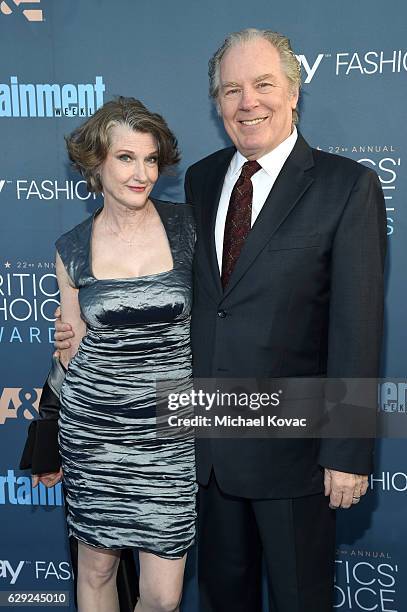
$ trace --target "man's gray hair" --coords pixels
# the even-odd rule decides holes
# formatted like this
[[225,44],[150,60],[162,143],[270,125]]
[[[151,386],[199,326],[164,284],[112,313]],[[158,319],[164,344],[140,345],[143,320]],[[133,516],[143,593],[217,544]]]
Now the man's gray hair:
[[[278,51],[280,58],[282,69],[290,84],[292,93],[300,90],[301,86],[301,67],[291,47],[290,40],[285,36],[272,30],[249,28],[228,35],[222,44],[209,61],[209,92],[211,97],[217,102],[220,88],[220,67],[221,61],[226,51],[232,47],[259,38],[266,40]],[[293,124],[298,123],[298,112],[296,108],[293,111]]]

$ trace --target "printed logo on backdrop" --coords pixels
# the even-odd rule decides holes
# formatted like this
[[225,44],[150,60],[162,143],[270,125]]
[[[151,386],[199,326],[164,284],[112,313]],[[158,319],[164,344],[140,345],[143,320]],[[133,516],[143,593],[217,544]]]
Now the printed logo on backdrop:
[[44,200],[73,200],[77,199],[81,201],[91,199],[95,200],[98,196],[97,194],[88,192],[87,185],[85,180],[59,180],[46,178],[44,179],[20,178],[13,180],[2,178],[0,181],[0,197],[3,190],[4,196],[9,196],[12,192],[17,200],[27,200],[31,199]]
[[396,413],[407,414],[407,384],[404,380],[395,382],[387,380],[378,384],[378,411],[384,413]]
[[0,3],[0,11],[2,14],[7,16],[13,14],[22,14],[25,18],[27,20],[31,22],[40,22],[44,21],[44,16],[42,8],[25,8],[26,5],[40,4],[41,0],[7,0]]
[[330,58],[331,54],[320,53],[315,56],[311,58],[306,56],[302,54],[295,56],[300,63],[304,73],[305,73],[304,84],[310,83],[314,77],[320,65],[324,58]]
[[321,66],[327,66],[328,70],[338,77],[365,76],[388,74],[399,74],[407,71],[407,51],[403,50],[394,50],[387,52],[380,50],[371,50],[366,52],[351,51],[332,53],[326,53],[320,52],[311,56],[300,54],[296,56],[303,70],[303,82],[305,85],[311,83]]
[[64,502],[63,503],[62,483],[59,483],[53,487],[48,488],[41,483],[33,489],[32,484],[31,477],[22,475],[16,475],[14,469],[9,469],[5,475],[0,474],[0,505],[19,505],[42,506],[52,507],[53,506],[62,506]]
[[335,75],[340,76],[360,75],[365,76],[407,72],[407,51],[403,50],[394,50],[387,52],[380,50],[371,50],[366,52],[358,52],[354,51],[348,52],[337,52],[335,59]]
[[8,83],[0,83],[0,117],[12,117],[16,118],[25,117],[84,117],[91,116],[104,102],[105,85],[102,76],[96,76],[94,82],[84,83],[67,83],[63,84],[57,83],[20,83],[17,76],[10,76]]
[[40,394],[42,390],[41,388],[24,387],[20,388],[6,387],[0,388],[0,425],[4,424],[9,419],[20,419],[31,420],[38,416]]
[[[407,437],[407,383],[406,379],[384,379],[378,385],[378,409],[377,420],[378,430],[383,438],[395,438],[402,439]],[[396,485],[394,476],[392,479],[392,489],[400,491],[406,490],[407,484],[404,479],[404,484],[400,482],[400,478],[404,477],[404,473],[398,473],[398,484]],[[390,490],[390,486],[388,482],[386,490]]]
[[404,472],[400,472],[382,471],[370,475],[369,480],[370,490],[382,492],[399,494],[402,493],[407,494],[407,474]]
[[[397,219],[398,181],[403,162],[396,146],[391,144],[378,144],[368,143],[358,144],[342,143],[324,147],[328,152],[353,158],[360,163],[372,169],[378,174],[384,194],[387,216],[387,236],[394,234]],[[321,150],[321,146],[316,148]]]
[[334,609],[348,612],[348,610],[386,612],[401,612],[398,602],[398,584],[399,576],[403,576],[405,569],[396,561],[392,557],[388,551],[377,551],[341,548],[337,551],[335,585],[335,598]]
[[54,323],[55,319],[54,314],[56,308],[59,304],[59,291],[56,280],[55,270],[55,263],[46,261],[18,260],[14,262],[7,260],[0,262],[0,343],[53,343]]
[[47,580],[66,581],[71,580],[73,576],[70,564],[66,561],[30,560],[22,560],[16,561],[4,560],[0,560],[0,578],[4,580],[1,586],[18,584],[19,581],[23,582],[30,579],[39,580]]

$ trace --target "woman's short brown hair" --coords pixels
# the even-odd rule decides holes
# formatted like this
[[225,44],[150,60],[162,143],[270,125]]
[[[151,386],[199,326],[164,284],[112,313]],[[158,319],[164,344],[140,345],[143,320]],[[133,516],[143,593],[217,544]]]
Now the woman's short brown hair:
[[177,140],[160,114],[150,112],[138,99],[121,96],[106,103],[101,107],[88,119],[65,138],[70,159],[74,165],[86,180],[89,191],[98,193],[103,190],[98,172],[100,166],[106,158],[110,145],[110,131],[113,126],[120,125],[125,125],[138,132],[151,134],[157,142],[158,158],[158,168],[160,173],[165,169],[178,163],[180,159]]

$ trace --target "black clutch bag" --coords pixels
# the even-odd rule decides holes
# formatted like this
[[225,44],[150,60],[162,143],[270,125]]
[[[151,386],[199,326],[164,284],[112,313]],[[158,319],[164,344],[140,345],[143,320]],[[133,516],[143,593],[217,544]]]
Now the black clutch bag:
[[30,423],[27,438],[20,462],[20,469],[30,469],[33,474],[37,474],[57,472],[61,466],[58,444],[58,422],[60,406],[59,399],[59,393],[65,376],[66,370],[57,358],[53,358],[52,366],[43,388],[40,400],[39,409],[40,418],[36,419]]

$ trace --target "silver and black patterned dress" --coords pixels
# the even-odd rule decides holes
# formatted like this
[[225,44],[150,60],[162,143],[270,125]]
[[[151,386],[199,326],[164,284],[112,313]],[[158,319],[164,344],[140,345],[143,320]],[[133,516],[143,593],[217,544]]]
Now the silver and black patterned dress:
[[168,558],[179,558],[193,544],[195,529],[195,464],[193,440],[156,437],[156,381],[183,381],[191,379],[190,316],[192,293],[192,260],[194,244],[194,227],[191,207],[153,200],[168,236],[174,265],[171,271],[136,278],[99,280],[93,276],[90,250],[94,216],[100,211],[61,237],[55,245],[72,280],[79,291],[79,300],[82,316],[87,325],[87,333],[70,364],[61,392],[61,409],[59,425],[59,439],[66,491],[69,532],[78,539],[90,545],[109,549],[136,548]]

